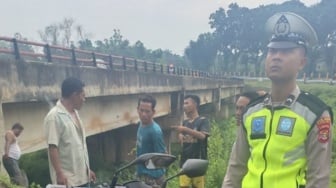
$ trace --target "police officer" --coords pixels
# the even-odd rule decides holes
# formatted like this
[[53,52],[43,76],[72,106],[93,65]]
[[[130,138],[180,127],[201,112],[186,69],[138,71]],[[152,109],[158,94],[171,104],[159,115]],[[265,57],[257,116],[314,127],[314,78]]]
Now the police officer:
[[265,63],[265,70],[272,83],[271,90],[266,96],[251,103],[243,115],[243,124],[239,128],[237,139],[234,144],[222,188],[319,188],[325,188],[329,187],[332,135],[331,127],[332,123],[332,112],[326,104],[316,97],[306,92],[300,90],[296,83],[297,73],[302,70],[307,60],[306,53],[308,48],[317,43],[317,36],[314,30],[306,20],[296,14],[288,12],[281,12],[270,17],[266,23],[266,32],[272,36],[268,46],[268,51]]

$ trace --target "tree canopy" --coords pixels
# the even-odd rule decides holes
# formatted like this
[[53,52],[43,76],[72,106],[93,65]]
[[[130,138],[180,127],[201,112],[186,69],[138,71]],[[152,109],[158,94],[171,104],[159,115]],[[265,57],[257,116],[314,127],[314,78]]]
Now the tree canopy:
[[[319,45],[313,49],[309,56],[311,65],[306,67],[305,71],[310,73],[321,71],[316,68],[318,64],[324,64],[331,73],[335,72],[333,64],[336,43],[330,43],[330,35],[336,31],[336,15],[335,6],[336,8],[336,1],[332,0],[323,0],[319,3],[312,6],[308,7],[298,0],[290,0],[280,4],[262,5],[256,8],[250,9],[245,7],[241,7],[236,3],[230,4],[227,10],[220,8],[210,15],[209,20],[209,24],[213,32],[209,33],[200,34],[196,41],[190,41],[189,45],[185,50],[185,55],[191,62],[193,66],[205,70],[211,70],[211,68],[216,67],[215,70],[228,72],[233,71],[247,71],[251,70],[256,72],[260,71],[260,65],[265,55],[265,51],[268,40],[264,30],[264,24],[269,17],[277,12],[286,12],[288,11],[296,13],[307,19],[315,29],[318,35],[319,41]],[[329,41],[329,46],[326,45]]]

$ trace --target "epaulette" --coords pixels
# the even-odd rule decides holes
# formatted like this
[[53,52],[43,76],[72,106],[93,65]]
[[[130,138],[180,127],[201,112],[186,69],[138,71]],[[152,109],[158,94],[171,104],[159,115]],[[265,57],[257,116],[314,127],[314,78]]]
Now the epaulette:
[[[297,101],[298,102],[309,108],[312,112],[316,114],[318,118],[319,118],[325,110],[329,111],[331,119],[331,122],[333,122],[333,113],[331,107],[324,103],[322,100],[308,92],[302,91],[301,91]],[[315,124],[317,120],[317,118],[314,123]]]

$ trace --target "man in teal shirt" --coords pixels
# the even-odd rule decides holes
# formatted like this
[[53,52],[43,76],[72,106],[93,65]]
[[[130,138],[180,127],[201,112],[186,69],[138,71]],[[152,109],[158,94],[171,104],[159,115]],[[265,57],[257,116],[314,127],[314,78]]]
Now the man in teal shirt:
[[[145,95],[147,96],[141,97],[138,101],[138,105],[137,110],[139,115],[140,121],[137,133],[137,156],[147,153],[166,153],[166,147],[164,143],[162,131],[160,127],[153,119],[155,113],[156,99],[149,95]],[[145,181],[145,183],[154,187],[162,184],[164,179],[164,173],[165,173],[164,169],[148,169],[143,165],[137,165],[137,174],[139,178]]]

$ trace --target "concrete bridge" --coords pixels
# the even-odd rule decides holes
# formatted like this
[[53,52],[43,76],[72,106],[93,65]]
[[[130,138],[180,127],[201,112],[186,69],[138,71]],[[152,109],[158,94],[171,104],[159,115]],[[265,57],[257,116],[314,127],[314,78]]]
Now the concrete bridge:
[[[73,76],[79,78],[84,81],[86,85],[85,90],[87,99],[80,113],[88,136],[87,141],[91,152],[97,152],[104,151],[105,160],[110,161],[124,160],[130,158],[129,152],[135,147],[135,140],[138,118],[136,109],[138,97],[146,93],[150,93],[157,98],[157,104],[155,117],[164,130],[166,143],[170,143],[173,138],[169,129],[170,125],[179,124],[183,118],[182,106],[184,94],[194,93],[200,96],[202,105],[211,104],[217,112],[228,113],[226,102],[233,102],[231,97],[241,92],[243,85],[243,81],[212,77],[200,72],[175,69],[174,74],[168,74],[163,66],[148,62],[127,58],[114,56],[110,61],[102,60],[103,66],[97,66],[96,60],[92,61],[96,66],[88,66],[82,63],[65,63],[61,61],[45,61],[38,58],[25,60],[21,56],[8,56],[8,51],[6,56],[0,56],[0,130],[3,134],[5,130],[10,129],[13,123],[20,122],[26,128],[20,138],[20,146],[25,154],[46,148],[43,123],[44,117],[60,96],[60,84],[66,77]],[[0,145],[3,146],[4,139],[0,139]],[[6,51],[0,49],[0,53]]]

